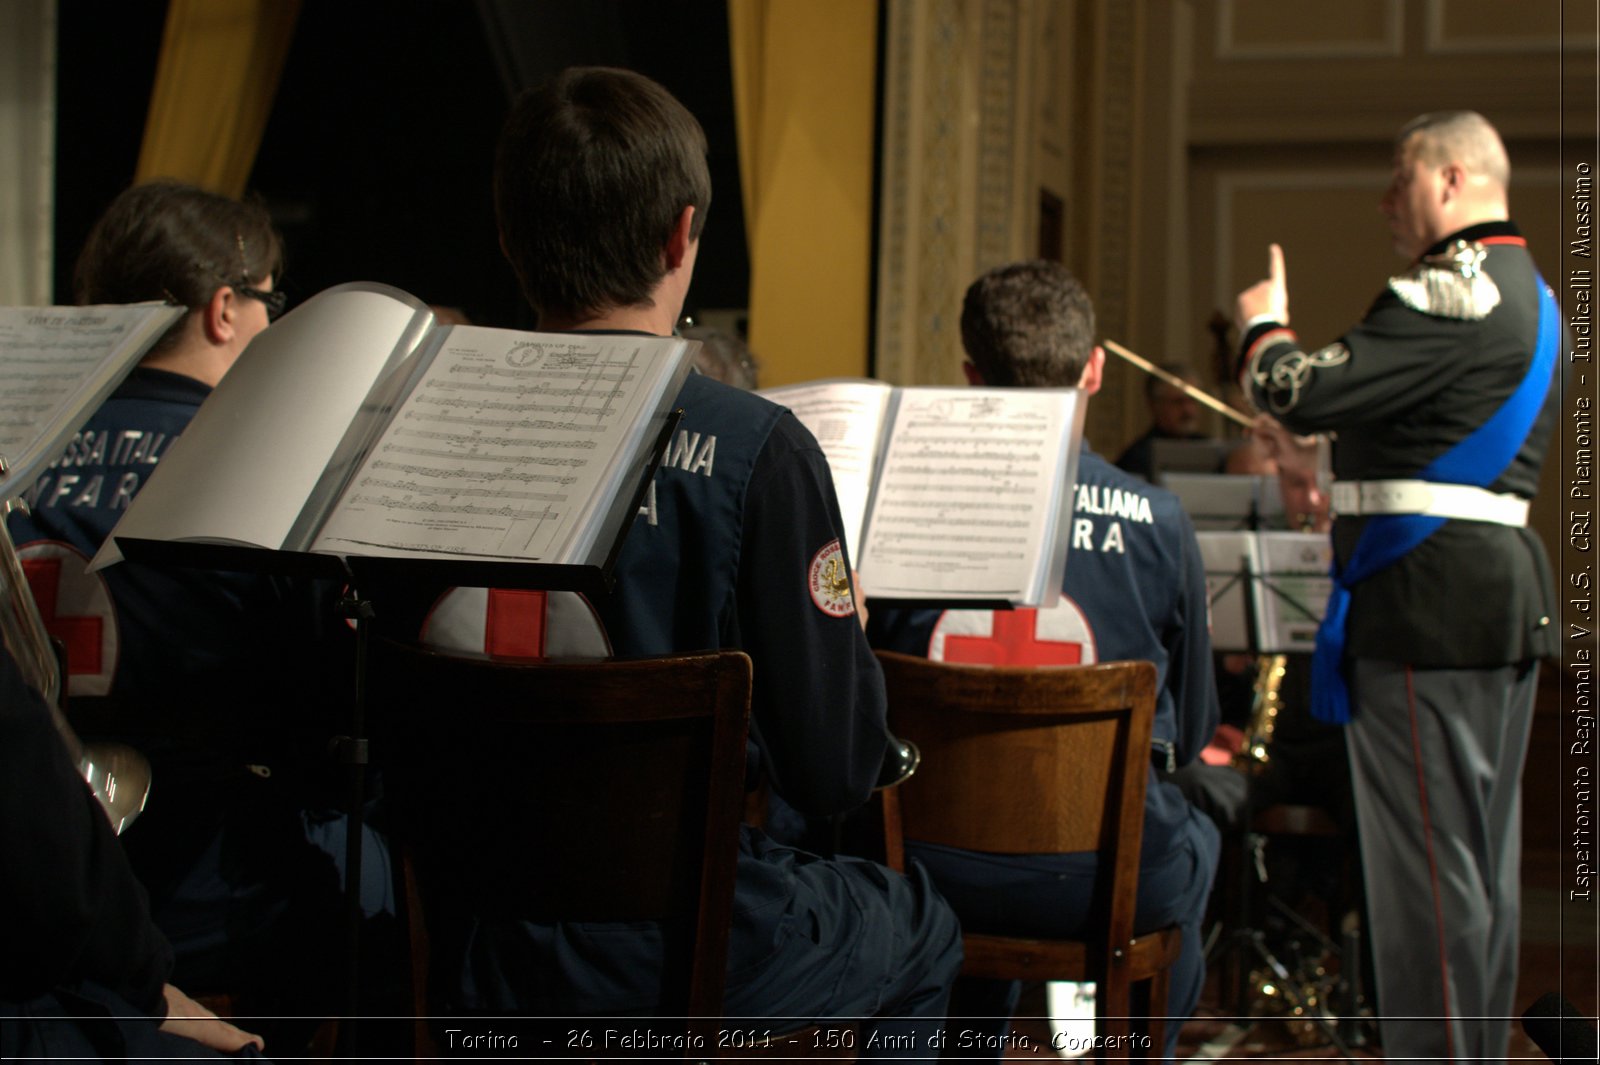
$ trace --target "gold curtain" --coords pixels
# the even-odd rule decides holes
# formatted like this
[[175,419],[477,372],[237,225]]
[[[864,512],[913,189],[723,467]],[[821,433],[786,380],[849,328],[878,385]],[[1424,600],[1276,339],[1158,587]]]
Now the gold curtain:
[[877,0],[730,0],[730,28],[740,163],[751,261],[750,346],[763,363],[763,384],[774,385],[824,376],[861,376],[867,369],[873,165]]
[[217,193],[235,197],[243,194],[267,123],[300,6],[300,0],[171,0],[135,180],[168,177],[190,182]]

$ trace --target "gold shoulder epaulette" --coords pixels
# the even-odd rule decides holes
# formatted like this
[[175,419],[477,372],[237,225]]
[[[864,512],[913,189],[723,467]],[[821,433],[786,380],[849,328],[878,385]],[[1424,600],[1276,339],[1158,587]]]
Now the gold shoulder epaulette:
[[1500,303],[1500,292],[1493,280],[1480,269],[1487,252],[1482,243],[1457,240],[1441,253],[1423,258],[1405,273],[1391,278],[1388,286],[1407,307],[1432,316],[1464,320],[1482,320]]

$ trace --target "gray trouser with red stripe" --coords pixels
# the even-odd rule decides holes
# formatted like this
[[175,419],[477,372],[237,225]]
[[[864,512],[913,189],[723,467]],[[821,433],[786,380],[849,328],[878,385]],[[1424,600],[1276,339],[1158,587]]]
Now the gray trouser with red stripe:
[[1438,1061],[1504,1061],[1517,988],[1521,836],[1521,778],[1533,713],[1537,664],[1484,670],[1415,669],[1395,662],[1355,660],[1351,673],[1354,714],[1348,729],[1348,747],[1358,818],[1385,1057]]

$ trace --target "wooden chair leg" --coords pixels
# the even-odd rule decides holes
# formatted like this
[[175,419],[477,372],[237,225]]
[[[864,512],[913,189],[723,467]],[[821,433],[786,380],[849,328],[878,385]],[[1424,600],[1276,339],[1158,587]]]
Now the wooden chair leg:
[[1151,1049],[1148,1056],[1154,1059],[1161,1057],[1165,1039],[1165,1031],[1169,1011],[1170,967],[1163,967],[1150,979],[1148,1034],[1151,1040]]
[[881,789],[878,793],[883,826],[884,846],[884,862],[889,868],[904,873],[906,868],[905,859],[902,816],[898,784]]
[[1130,985],[1125,968],[1119,973],[1114,971],[1098,983],[1096,990],[1096,1034],[1124,1041],[1131,1031],[1130,1019],[1131,1001]]
[[417,1061],[433,1061],[440,1055],[428,1026],[428,974],[430,959],[430,947],[412,852],[408,846],[402,844],[397,847],[402,885],[402,897],[407,927],[411,984],[411,1001],[413,1021],[413,1053]]

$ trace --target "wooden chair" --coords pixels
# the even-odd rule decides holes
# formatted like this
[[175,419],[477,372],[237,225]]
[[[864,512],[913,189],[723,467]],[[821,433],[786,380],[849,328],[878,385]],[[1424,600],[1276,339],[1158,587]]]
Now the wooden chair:
[[440,890],[494,917],[546,921],[663,920],[683,934],[669,934],[662,1003],[666,1015],[689,1017],[712,1033],[722,1010],[744,776],[751,665],[744,653],[728,651],[650,659],[562,662],[459,657],[377,638],[371,646],[368,677],[377,759],[384,767],[386,790],[409,855],[401,865],[423,899]]
[[963,975],[993,979],[1095,981],[1098,1034],[1128,1036],[1132,983],[1150,981],[1149,1034],[1157,1056],[1163,1044],[1169,969],[1179,954],[1180,936],[1174,927],[1134,937],[1133,927],[1155,696],[1155,669],[1149,662],[1120,662],[1064,668],[1003,668],[940,663],[888,652],[879,652],[887,684],[890,726],[895,734],[920,746],[923,762],[917,774],[884,795],[886,849],[891,866],[904,868],[902,837],[976,851],[1006,854],[1038,854],[1098,851],[1105,875],[1092,930],[1083,940],[1036,939],[967,933]]

